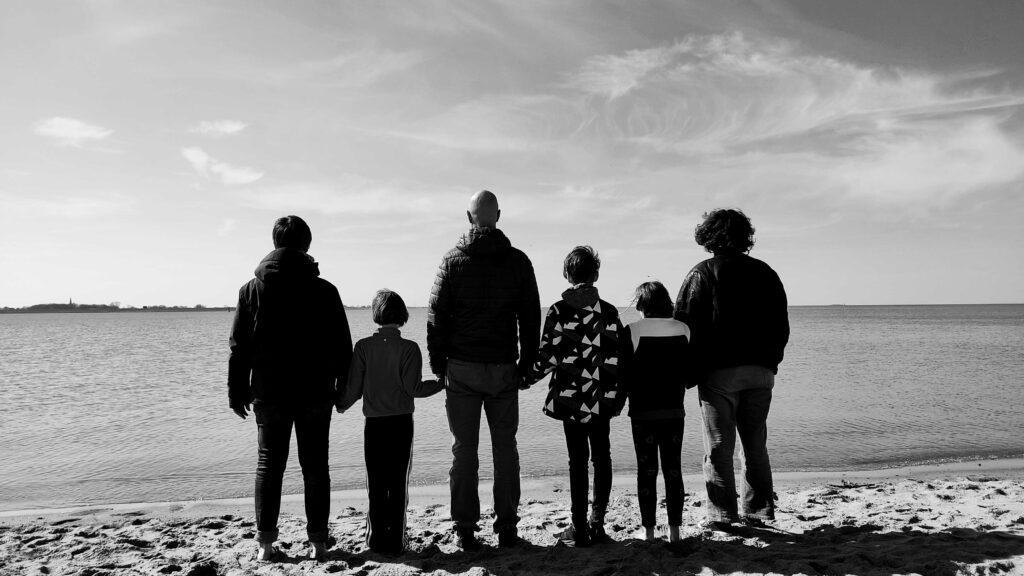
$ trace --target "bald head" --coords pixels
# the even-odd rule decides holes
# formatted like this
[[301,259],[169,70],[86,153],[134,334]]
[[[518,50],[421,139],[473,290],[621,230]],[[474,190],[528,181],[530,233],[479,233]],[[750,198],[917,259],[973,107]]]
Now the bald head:
[[495,228],[500,216],[500,211],[496,196],[491,192],[486,190],[482,190],[471,197],[467,211],[467,216],[471,225],[478,227]]

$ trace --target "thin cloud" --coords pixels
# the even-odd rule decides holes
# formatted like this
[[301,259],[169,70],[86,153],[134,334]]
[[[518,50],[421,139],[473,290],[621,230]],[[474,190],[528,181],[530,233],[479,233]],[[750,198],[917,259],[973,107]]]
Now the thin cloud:
[[205,121],[201,121],[196,125],[189,128],[187,132],[208,136],[229,136],[239,133],[249,126],[245,123],[237,120],[223,119],[225,120]]
[[452,192],[406,182],[392,182],[380,181],[349,173],[335,178],[330,182],[295,182],[260,188],[246,193],[245,199],[255,207],[274,211],[306,211],[334,215],[357,215],[364,216],[406,214],[416,214],[423,218],[442,210],[438,197]]
[[237,220],[231,218],[227,218],[222,221],[216,232],[218,236],[223,237],[231,235],[237,228]]
[[48,119],[41,120],[35,123],[34,130],[38,135],[55,139],[60,145],[76,147],[81,147],[87,142],[104,140],[114,132],[112,130],[93,125],[77,119],[64,117],[53,117]]
[[198,147],[181,148],[181,154],[192,166],[198,173],[206,177],[216,177],[226,186],[236,186],[250,184],[262,178],[264,173],[248,167],[236,167],[215,159]]

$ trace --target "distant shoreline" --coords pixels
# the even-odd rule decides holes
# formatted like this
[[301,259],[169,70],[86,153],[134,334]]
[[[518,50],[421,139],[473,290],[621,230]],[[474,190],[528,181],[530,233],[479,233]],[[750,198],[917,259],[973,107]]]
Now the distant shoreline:
[[[39,305],[23,308],[0,308],[0,314],[48,314],[71,313],[87,313],[91,314],[102,313],[164,312],[234,312],[235,307],[225,306],[217,307],[197,306],[193,307],[179,306],[150,306],[123,308],[105,305],[65,305]],[[362,310],[369,309],[369,306],[345,306],[346,310]]]
[[[107,305],[79,304],[43,304],[20,308],[0,307],[0,314],[39,314],[62,313],[108,313],[141,312],[233,312],[236,307],[230,306],[223,306],[211,307],[201,305],[193,306],[166,306],[162,305],[124,308]],[[969,304],[824,304],[790,305],[789,308],[827,308],[836,309],[926,307],[983,307],[1006,306],[1024,306],[1024,303],[971,303]],[[371,307],[367,305],[360,305],[352,306],[346,305],[345,310],[367,310]],[[426,306],[409,306],[410,309],[426,309]],[[629,309],[629,306],[616,306],[621,309]],[[547,309],[542,306],[541,310]]]

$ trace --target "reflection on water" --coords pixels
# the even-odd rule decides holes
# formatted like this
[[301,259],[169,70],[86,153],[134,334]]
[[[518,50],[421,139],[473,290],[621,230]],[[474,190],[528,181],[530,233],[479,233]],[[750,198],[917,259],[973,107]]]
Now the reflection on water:
[[[221,312],[0,315],[0,510],[85,503],[200,499],[251,495],[256,456],[255,421],[241,421],[227,407],[226,380],[227,338],[232,314]],[[769,445],[774,467],[780,470],[859,468],[934,460],[1022,454],[1018,431],[1024,427],[1019,388],[1024,379],[1024,305],[990,306],[792,307],[792,339],[778,377],[769,425]],[[521,395],[520,453],[524,476],[565,475],[568,469],[560,424],[539,412],[546,391],[544,380]],[[420,484],[445,483],[450,462],[450,442],[442,394],[417,402],[413,482]],[[333,419],[331,461],[333,488],[363,487],[362,444],[363,419],[358,407]],[[702,454],[698,403],[693,389],[686,398],[687,420],[683,451],[684,473],[699,473]],[[617,473],[636,469],[627,420],[613,420],[613,460]],[[425,348],[425,309],[414,309],[404,334]],[[367,310],[348,311],[356,340],[374,330]],[[301,478],[293,448],[285,490],[301,492]],[[481,476],[490,476],[489,439],[482,425]],[[636,318],[635,312],[625,312],[627,322]]]

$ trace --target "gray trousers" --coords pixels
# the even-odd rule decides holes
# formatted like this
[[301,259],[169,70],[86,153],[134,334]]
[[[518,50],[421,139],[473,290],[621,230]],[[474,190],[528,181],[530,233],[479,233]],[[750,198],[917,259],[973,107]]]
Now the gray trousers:
[[520,494],[519,458],[516,437],[519,422],[517,373],[514,363],[496,364],[476,363],[450,359],[447,365],[446,411],[453,438],[453,464],[450,471],[451,515],[456,527],[477,530],[480,517],[478,456],[481,407],[486,414],[491,439],[494,470],[493,505],[496,518],[493,525],[495,533],[507,528],[515,528],[519,520],[518,513]]
[[703,419],[703,436],[705,453],[703,469],[708,499],[707,516],[710,521],[733,522],[738,521],[736,484],[733,461],[736,438],[738,434],[743,450],[744,476],[742,500],[743,515],[765,520],[774,519],[773,483],[769,455],[767,449],[767,429],[766,422],[771,403],[774,374],[768,369],[757,366],[742,366],[714,371],[698,389]]

